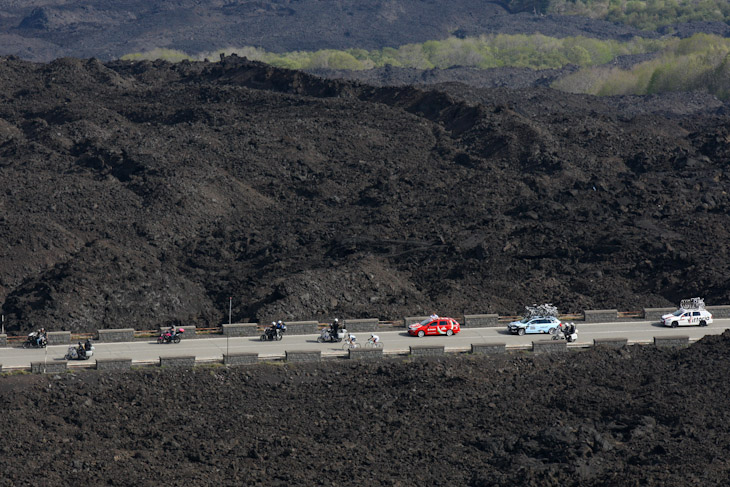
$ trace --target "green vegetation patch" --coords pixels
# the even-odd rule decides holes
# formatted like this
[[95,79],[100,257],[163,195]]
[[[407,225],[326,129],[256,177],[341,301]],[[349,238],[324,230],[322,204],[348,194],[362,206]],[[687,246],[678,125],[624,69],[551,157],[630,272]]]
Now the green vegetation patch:
[[659,27],[683,22],[698,21],[719,21],[730,22],[730,3],[726,0],[580,0],[549,0],[543,10],[551,13],[565,15],[572,14],[627,24],[641,29],[654,30]]
[[620,55],[656,52],[665,46],[666,41],[635,38],[627,42],[594,39],[583,37],[553,38],[539,34],[527,35],[505,35],[501,34],[461,39],[453,37],[440,41],[430,41],[420,44],[409,44],[396,48],[368,51],[363,49],[304,51],[284,53],[273,53],[254,47],[232,48],[191,56],[181,52],[167,49],[157,49],[143,53],[128,54],[121,58],[126,60],[161,59],[176,62],[185,59],[218,59],[221,54],[235,54],[282,68],[293,69],[319,69],[362,70],[389,66],[420,69],[467,67],[482,69],[501,67],[522,67],[536,69],[558,68],[570,64],[581,66],[593,66],[608,62]]
[[616,68],[596,67],[587,68],[556,81],[552,86],[563,91],[600,95],[649,94],[680,91],[703,91],[713,94],[722,99],[730,99],[730,39],[704,34],[698,34],[684,40],[672,39],[656,59],[638,64],[628,71]]

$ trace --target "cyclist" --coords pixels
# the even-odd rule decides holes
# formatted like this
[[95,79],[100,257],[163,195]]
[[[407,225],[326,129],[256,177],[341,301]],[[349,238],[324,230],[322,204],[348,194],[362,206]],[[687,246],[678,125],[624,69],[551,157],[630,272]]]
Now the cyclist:
[[373,344],[377,345],[378,344],[380,339],[378,335],[372,334],[370,338],[370,340]]
[[348,334],[348,342],[352,345],[354,346],[356,343],[356,336],[353,334]]

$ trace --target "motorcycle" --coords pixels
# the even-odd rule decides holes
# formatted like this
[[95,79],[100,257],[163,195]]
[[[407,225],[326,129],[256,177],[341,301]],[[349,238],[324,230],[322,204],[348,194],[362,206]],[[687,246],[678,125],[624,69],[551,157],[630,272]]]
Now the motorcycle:
[[553,340],[560,340],[565,339],[569,343],[577,341],[578,336],[576,326],[572,324],[565,329],[559,329],[552,337]]
[[95,348],[93,345],[89,348],[81,347],[81,351],[78,346],[70,346],[65,357],[66,360],[87,360],[92,357],[94,353]]
[[283,331],[286,329],[272,328],[268,327],[260,337],[260,341],[277,341],[283,339]]
[[316,339],[320,343],[326,343],[324,342],[332,343],[341,342],[342,337],[337,335],[339,335],[342,333],[333,334],[330,329],[325,328],[321,331],[321,335]]
[[47,346],[47,339],[45,336],[41,336],[40,341],[38,339],[38,332],[32,332],[28,334],[26,341],[22,345],[24,349],[35,348],[43,348]]
[[173,332],[167,331],[163,332],[157,339],[157,344],[168,343],[172,343],[176,344],[180,342],[181,336],[184,332],[184,328],[179,328],[176,332],[172,333]]

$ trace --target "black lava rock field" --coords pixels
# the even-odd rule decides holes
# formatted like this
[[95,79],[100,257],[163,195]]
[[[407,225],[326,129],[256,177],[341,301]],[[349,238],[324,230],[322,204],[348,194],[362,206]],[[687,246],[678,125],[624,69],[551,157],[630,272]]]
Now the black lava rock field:
[[1,486],[111,485],[122,486],[190,485],[203,486],[265,485],[270,486],[350,485],[381,486],[431,485],[568,487],[605,486],[687,487],[725,485],[730,472],[726,451],[730,448],[729,395],[730,331],[679,350],[664,350],[632,345],[621,350],[596,349],[552,355],[524,353],[414,360],[399,358],[357,363],[334,359],[315,364],[267,364],[229,368],[213,366],[184,370],[154,368],[115,373],[83,370],[54,375],[13,375],[0,378]]
[[0,60],[0,269],[0,298],[11,334],[39,326],[77,331],[125,327],[149,330],[168,323],[215,326],[227,319],[228,297],[232,297],[234,321],[376,317],[390,319],[435,311],[443,315],[488,312],[512,314],[535,302],[553,302],[564,312],[601,308],[638,309],[644,306],[670,306],[682,298],[699,295],[709,304],[730,303],[728,235],[730,137],[727,105],[703,94],[601,98],[560,93],[547,88],[493,89],[447,83],[424,87],[373,87],[353,81],[328,80],[230,57],[219,63],[109,62],[66,58],[42,65],[7,57]]

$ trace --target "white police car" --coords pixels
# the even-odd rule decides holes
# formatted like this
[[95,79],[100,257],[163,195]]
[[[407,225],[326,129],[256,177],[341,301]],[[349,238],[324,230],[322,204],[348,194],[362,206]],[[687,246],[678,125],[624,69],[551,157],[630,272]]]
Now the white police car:
[[523,335],[527,333],[540,333],[555,334],[557,331],[561,323],[557,317],[553,316],[535,316],[523,318],[522,320],[509,323],[507,328],[510,333],[519,335]]

